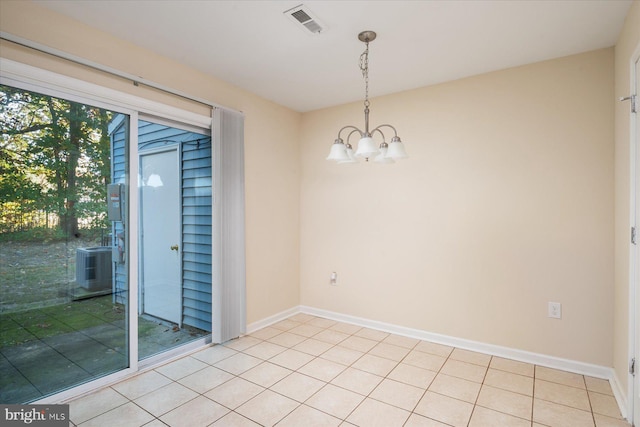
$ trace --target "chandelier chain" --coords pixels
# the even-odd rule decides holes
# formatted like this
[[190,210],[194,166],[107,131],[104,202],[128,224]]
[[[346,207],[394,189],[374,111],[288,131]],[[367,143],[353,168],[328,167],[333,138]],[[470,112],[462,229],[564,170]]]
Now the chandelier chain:
[[365,81],[365,99],[364,104],[365,108],[368,108],[370,104],[369,99],[369,74],[368,76],[369,66],[368,62],[369,56],[369,41],[366,42],[366,47],[365,51],[361,54],[360,59],[360,68],[362,72],[363,77]]

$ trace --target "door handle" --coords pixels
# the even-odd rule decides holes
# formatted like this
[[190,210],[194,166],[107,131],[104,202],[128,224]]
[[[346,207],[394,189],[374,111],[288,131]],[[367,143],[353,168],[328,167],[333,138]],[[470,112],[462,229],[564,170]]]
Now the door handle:
[[170,248],[171,250],[178,251],[179,247],[177,244],[176,245],[172,245]]

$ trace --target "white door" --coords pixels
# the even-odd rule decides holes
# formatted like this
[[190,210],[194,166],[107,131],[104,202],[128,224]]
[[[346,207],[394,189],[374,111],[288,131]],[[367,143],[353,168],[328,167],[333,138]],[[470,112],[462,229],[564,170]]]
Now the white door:
[[181,226],[179,165],[177,148],[173,150],[140,154],[140,166],[141,176],[140,199],[141,221],[140,227],[141,239],[141,300],[143,313],[181,325],[182,303],[181,259]]

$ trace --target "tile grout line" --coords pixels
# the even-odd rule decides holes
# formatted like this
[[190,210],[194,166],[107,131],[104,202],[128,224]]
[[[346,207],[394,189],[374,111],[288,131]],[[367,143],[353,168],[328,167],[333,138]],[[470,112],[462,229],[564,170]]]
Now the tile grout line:
[[[73,423],[76,425],[80,425],[114,410],[115,410],[129,403],[131,403],[139,407],[136,403],[116,390],[111,387],[113,386],[108,386],[100,390],[100,391],[104,390],[109,389],[125,399],[126,399],[126,402],[99,413],[85,420],[80,423]],[[145,408],[139,408],[148,413],[155,418],[155,416],[144,409]],[[83,397],[91,396],[96,393],[93,393]]]
[[582,378],[585,388],[585,392],[587,396],[587,401],[588,401],[592,419],[593,420],[593,424],[594,426],[598,425],[596,423],[595,414],[593,410],[593,406],[591,402],[591,397],[589,393],[587,385],[585,376],[583,375],[582,374]]
[[[233,409],[229,408],[222,404],[211,399],[203,395],[210,390],[208,390],[204,393],[201,393],[188,387],[188,386],[181,384],[178,379],[174,380],[159,372],[155,372],[157,373],[172,381],[172,382],[184,387],[196,393],[198,395],[193,398],[188,400],[166,412],[158,416],[151,414],[155,419],[162,423],[166,425],[166,423],[159,418],[185,405],[199,397],[203,397],[210,400],[215,403],[228,409],[229,409],[229,412],[233,412]],[[169,383],[143,395],[138,397],[139,398],[147,395],[155,391],[163,388],[170,385],[172,383]],[[224,384],[234,378],[236,378],[235,374],[234,377],[218,385],[218,386]],[[206,367],[193,372],[193,373],[197,373],[206,368]],[[136,402],[132,401],[131,402],[140,407]],[[184,376],[179,379],[185,378],[191,374]],[[150,412],[141,407],[144,410],[149,413]],[[218,418],[212,422],[217,422]],[[226,414],[219,418],[219,419],[227,415]],[[213,367],[212,365],[206,364],[209,366]],[[162,366],[169,365],[166,364]]]
[[531,419],[531,424],[533,427],[534,419],[535,408],[536,390],[536,377],[537,365],[533,365],[533,378],[532,383],[533,381],[532,394],[532,400]]
[[[338,377],[344,370],[340,373],[326,382],[299,372],[299,370],[313,361],[321,357],[321,355],[325,353],[338,346],[338,344],[342,342],[348,338],[348,337],[336,343],[326,343],[331,345],[331,347],[317,355],[310,355],[314,358],[294,371],[300,374],[300,375],[304,375],[317,380],[321,381],[325,383],[322,387],[302,402],[292,411],[280,420],[277,422],[280,422],[285,419],[288,415],[303,405],[304,405],[313,409],[321,412],[337,419],[340,420],[340,425],[346,422],[346,418],[342,419],[337,417],[334,415],[308,405],[305,405],[311,398],[324,389],[330,384],[332,380]],[[312,338],[322,332],[321,331],[311,336],[305,336],[305,341]],[[288,331],[296,328],[296,326],[286,331],[293,334],[296,334]],[[327,327],[323,328],[323,332],[327,330],[331,327]],[[302,325],[309,322],[305,322],[300,324]],[[340,387],[333,384],[334,387]],[[293,347],[289,347],[289,349],[293,349]],[[294,347],[299,344],[299,343],[294,345]],[[352,334],[348,336],[354,336]],[[327,358],[322,360],[328,360]],[[339,330],[335,332],[340,332]],[[273,391],[276,393],[278,391]],[[310,321],[314,319],[308,320]],[[285,379],[283,378],[281,381]],[[359,360],[360,358],[356,359]],[[338,362],[333,362],[336,363]],[[288,375],[289,376],[292,374]],[[287,397],[289,396],[284,396]]]
[[[359,357],[350,365],[346,365],[346,368],[339,373],[328,381],[327,380],[326,384],[313,394],[306,399],[301,405],[310,400],[314,396],[329,385],[340,388],[352,392],[352,391],[331,383],[335,379],[350,367],[366,353],[363,353],[363,355]],[[319,358],[323,359],[321,356],[331,350],[339,346],[339,344],[343,342],[350,337],[355,335],[352,334],[348,334],[342,331],[333,330],[336,332],[343,333],[349,336],[337,342],[332,344],[332,346],[325,351],[316,356],[312,360]],[[340,420],[340,425],[346,422],[347,418],[358,408],[364,401],[364,398],[354,409],[343,418],[336,417],[335,415],[331,414],[319,409],[312,407],[311,408],[318,410]],[[305,337],[308,339],[312,339],[312,337],[317,335],[323,332],[321,331],[309,337]],[[323,331],[329,330],[331,329],[331,327],[323,328]],[[336,363],[340,363],[327,359],[322,360],[327,360]],[[363,328],[359,328],[356,332],[362,329]],[[312,362],[310,360],[307,364]],[[336,323],[330,326],[334,326]],[[291,328],[294,329],[296,328]]]
[[473,419],[473,415],[476,410],[478,401],[487,376],[491,362],[492,361],[494,356],[490,354],[490,358],[485,371],[481,385],[473,405],[472,409],[467,425],[468,427],[471,422],[472,417]]
[[[302,404],[303,404],[309,400],[318,393],[329,385],[340,388],[347,391],[352,392],[353,391],[332,383],[331,381],[335,380],[339,376],[349,368],[358,369],[352,366],[365,355],[369,352],[365,352],[355,360],[349,365],[342,365],[347,367],[330,380],[326,382],[327,383],[312,395],[305,400]],[[340,343],[344,342],[350,337],[356,336],[354,334],[358,332],[364,328],[360,327],[359,329],[352,333],[347,337],[333,344],[330,348],[316,356],[312,360],[319,358],[323,359],[321,356],[329,351],[334,348],[338,347]],[[352,410],[343,418],[339,418],[331,414],[327,414],[336,418],[341,421],[340,425],[346,422],[348,422],[347,419],[366,399],[370,395],[373,390],[366,396],[364,396],[364,399]],[[307,339],[312,339],[312,337],[317,335],[323,331],[317,333],[310,337],[307,337]],[[327,327],[322,330],[327,330],[331,329],[331,327]],[[321,412],[325,413],[327,412],[314,408],[315,409]],[[335,363],[339,363],[340,362],[335,362],[328,359],[323,360],[328,360]],[[342,333],[347,333],[340,331],[335,331]],[[383,341],[378,341],[377,345]],[[349,350],[357,351],[358,350],[350,349]],[[312,362],[310,360],[307,364]],[[362,371],[365,372],[367,371]],[[375,391],[375,386],[374,389]]]
[[[374,400],[378,401],[377,399],[373,398],[370,397],[373,392],[384,380],[388,378],[388,372],[382,379],[368,394],[347,416],[344,421],[352,414],[364,403],[367,398],[370,398]],[[406,355],[401,358],[400,361],[396,361],[395,360],[396,364],[394,367],[394,369],[406,358],[408,354],[410,354],[412,350],[416,347],[418,343],[415,343],[409,350]],[[413,412],[413,410],[411,411],[409,411],[409,415],[403,424],[403,425],[406,424],[406,423],[411,416]],[[368,352],[366,352],[359,358],[355,361],[353,363],[357,362],[356,361],[361,359],[365,355],[370,353]],[[388,403],[385,402],[381,402],[386,404],[397,408],[397,406],[388,404]],[[380,343],[384,342],[384,338],[383,340],[378,342],[379,343],[375,345],[377,346]],[[375,346],[371,348],[375,348]],[[352,369],[356,369],[358,368],[354,368]],[[404,408],[400,408],[398,409],[402,409]],[[371,350],[370,348],[369,352]],[[385,339],[387,338],[386,336]]]
[[[134,399],[130,399],[125,396],[129,401],[151,415],[156,420],[166,425],[166,424],[159,418],[183,406],[199,397],[203,397],[212,401],[226,408],[231,412],[232,409],[210,399],[202,393],[199,392],[179,382],[179,380],[188,377],[188,376],[201,371],[209,367],[215,367],[194,357],[194,359],[204,363],[206,366],[191,373],[175,380],[162,373],[157,371],[156,369],[169,365],[180,360],[185,360],[192,355],[189,355],[184,357],[162,365],[147,372],[153,372],[167,379],[171,382],[139,396]],[[177,384],[190,390],[196,393],[197,396],[158,416],[151,413],[134,401],[149,394],[168,386],[172,384]],[[218,385],[221,385],[231,380],[230,379]],[[224,358],[220,360],[227,359]],[[209,391],[208,389],[205,393]],[[114,391],[118,391],[114,389]]]
[[[232,347],[225,347],[233,350],[235,353],[214,362],[218,363],[231,357],[237,354],[244,354],[248,356],[256,357],[244,352],[245,351],[262,343],[268,343],[276,345],[280,345],[271,342],[269,340],[285,333],[289,333],[304,338],[304,340],[292,345],[282,346],[286,349],[265,359],[257,357],[261,362],[257,365],[250,368],[237,375],[233,373],[230,373],[234,376],[230,379],[203,393],[194,390],[187,386],[183,385],[179,382],[181,379],[193,374],[199,372],[207,367],[213,367],[217,369],[224,370],[197,358],[193,358],[205,364],[206,366],[178,379],[174,380],[161,373],[156,371],[159,374],[173,382],[178,384],[196,393],[198,395],[186,402],[166,412],[170,412],[182,406],[200,396],[202,396],[230,410],[229,412],[219,419],[214,421],[215,422],[233,412],[242,417],[251,420],[234,409],[227,407],[204,395],[210,391],[228,382],[235,378],[239,378],[264,388],[261,392],[239,405],[238,408],[245,404],[249,401],[262,394],[267,390],[289,399],[293,400],[297,404],[295,408],[283,415],[276,424],[281,422],[303,405],[307,406],[306,402],[319,392],[324,389],[330,384],[334,386],[357,394],[363,396],[363,400],[358,403],[352,411],[347,414],[345,418],[341,419],[324,411],[311,407],[312,408],[330,416],[337,418],[343,423],[347,423],[347,418],[353,414],[365,401],[367,399],[372,399],[393,407],[409,412],[409,417],[405,420],[404,424],[406,424],[413,414],[420,415],[414,412],[421,401],[429,390],[438,375],[443,374],[442,370],[449,360],[455,360],[459,362],[468,363],[472,365],[481,366],[485,368],[483,378],[480,384],[480,389],[474,403],[467,425],[471,424],[471,419],[478,405],[480,393],[485,384],[492,362],[496,356],[491,355],[487,366],[461,360],[452,357],[457,347],[451,347],[451,350],[446,357],[433,378],[425,388],[417,402],[414,406],[412,410],[408,411],[405,409],[395,405],[371,397],[373,393],[385,380],[396,381],[402,384],[409,385],[403,381],[398,381],[388,377],[399,365],[403,363],[412,352],[416,351],[423,353],[421,350],[415,349],[422,340],[419,340],[410,347],[406,347],[386,342],[385,341],[388,337],[396,334],[387,335],[386,337],[379,340],[358,336],[357,333],[366,328],[361,327],[350,333],[342,332],[344,331],[330,328],[341,322],[337,322],[330,326],[326,326],[322,327],[313,325],[309,325],[321,330],[309,336],[305,335],[301,335],[289,331],[299,326],[307,324],[315,319],[320,317],[312,317],[303,322],[295,322],[300,324],[287,330],[282,330],[276,327],[280,332],[266,339],[254,337],[256,336],[246,335],[258,341],[253,344],[243,348],[242,350],[238,350]],[[291,398],[272,389],[274,386],[292,375],[294,373],[321,381],[325,384],[309,397],[301,402]],[[376,376],[382,378],[367,395],[362,395],[349,389],[333,383],[332,382],[348,369],[352,369]],[[243,378],[240,375],[260,365],[265,363],[266,361],[275,366],[281,367],[290,371],[287,375],[268,387],[266,387]],[[330,330],[348,335],[347,337],[335,343],[328,343],[328,342],[316,339],[315,340],[332,346],[316,355],[295,349],[296,346],[310,339],[322,332]],[[327,381],[322,380],[300,372],[298,371],[313,361],[319,359],[324,360],[342,365],[345,368],[339,373]],[[353,366],[366,355],[370,355],[394,362],[394,366],[383,376]],[[271,361],[270,360],[289,350],[294,350],[312,357],[309,361],[295,369],[290,368]],[[336,347],[347,350],[363,353],[347,365],[320,357]],[[381,356],[370,354],[371,350],[382,343],[409,350],[400,360],[389,359]],[[376,342],[376,344],[367,351],[365,352],[348,347],[339,345],[351,337],[357,337]],[[536,381],[538,374],[538,365],[533,364],[533,393],[531,397],[532,401],[531,418],[530,425],[533,425],[534,421],[533,419],[535,400]],[[587,394],[589,403],[590,410],[594,424],[595,426],[595,414],[593,411],[593,406],[591,403],[591,396],[586,385],[586,377],[581,375],[585,387],[584,389]],[[552,401],[548,401],[555,404],[573,409],[579,409],[572,406],[559,403]],[[502,372],[506,372],[527,377],[529,376],[500,369],[494,368]],[[569,385],[552,381],[548,381],[551,383],[567,386]],[[128,402],[134,403],[135,405],[139,407],[136,403],[125,397]],[[163,421],[151,414],[152,417],[160,422]],[[407,364],[408,366],[412,366],[421,369],[425,369],[411,364]],[[446,395],[442,395],[453,399],[460,400]],[[436,355],[432,353],[424,352],[425,354]],[[505,414],[501,410],[496,412]],[[116,391],[118,390],[113,390],[120,395],[122,394]],[[428,369],[425,371],[434,372]],[[580,387],[573,387],[580,390]],[[598,393],[600,394],[607,395],[606,393]],[[148,413],[143,407],[142,409]],[[512,392],[518,394],[522,393]],[[502,390],[511,391],[506,389]],[[467,401],[461,400],[463,402]]]
[[[444,361],[441,365],[433,378],[426,387],[420,398],[412,410],[409,418],[411,418],[411,415],[415,414],[419,416],[424,416],[422,415],[415,412],[415,410],[426,395],[427,392],[439,374],[441,373],[442,369],[449,359],[451,355],[455,349],[453,346]],[[429,419],[433,419],[425,416],[424,417]],[[404,424],[409,421],[407,420]],[[435,420],[439,422],[441,421]],[[436,392],[431,392],[434,393]]]
[[[295,372],[298,372],[299,369],[305,366],[312,361],[316,359],[320,356],[310,355],[315,357],[297,370],[294,370],[286,376],[279,380],[268,388],[263,387],[263,386],[252,381],[241,377],[241,374],[248,371],[253,368],[247,370],[236,376],[236,377],[257,385],[264,388],[261,392],[241,404],[235,409],[231,410],[245,418],[250,419],[235,410],[237,409],[266,391],[269,390],[279,395],[292,400],[298,404],[294,409],[278,420],[276,424],[279,423],[301,406],[312,397],[321,390],[325,388],[329,383],[321,380],[319,380],[326,383],[315,393],[308,398],[304,402],[300,402],[274,390],[270,388],[282,381],[286,378],[290,376]],[[281,332],[267,339],[263,339],[256,337],[252,335],[247,335],[260,340],[261,342],[248,347],[240,351],[241,353],[246,354],[245,351],[258,345],[265,342],[270,343],[276,345],[280,345],[271,342],[269,340],[274,338],[285,333],[288,333],[300,336],[303,336],[288,331],[302,325],[305,323],[300,322],[300,325],[291,328],[285,331],[279,330]],[[258,358],[262,360],[261,364],[267,362],[278,355],[283,353],[288,350],[293,349],[293,347],[285,347],[285,350],[273,356],[268,359],[264,359]],[[300,342],[303,342],[312,337],[304,336],[305,340]],[[310,378],[319,379],[300,373],[300,375],[304,375]],[[336,346],[334,343],[330,348],[325,351],[325,352]],[[334,417],[336,417],[323,411],[319,411]],[[281,366],[272,362],[268,362],[277,366]],[[300,344],[301,343],[295,344],[293,346]],[[248,355],[254,357],[256,356]],[[285,367],[284,367],[286,369],[290,369]],[[314,408],[312,409],[319,410]],[[250,420],[254,422],[254,420]]]
[[[479,384],[483,384],[489,369],[490,365],[491,358],[494,356],[490,355],[489,356],[491,357],[487,366],[482,365],[478,365],[474,363],[470,362],[467,362],[463,360],[451,358],[451,356],[454,352],[456,348],[457,347],[452,347],[447,357],[440,367],[438,371],[436,372],[436,376],[441,373],[441,371],[444,366],[449,359],[459,362],[463,363],[467,363],[476,366],[480,366],[485,368],[485,372],[483,376],[483,381]],[[402,348],[408,348],[409,352],[399,361],[394,360],[392,361],[396,362],[396,366],[400,364],[404,360],[405,360],[408,355],[413,351],[418,351],[423,352],[415,349],[421,340],[416,340],[419,342],[417,342],[411,347],[410,348],[406,347],[396,346]],[[426,393],[433,382],[433,380],[432,380],[423,393],[421,398],[418,401],[412,410],[408,411],[410,415],[415,414],[420,415],[414,412],[414,411],[417,406]],[[351,367],[354,369],[361,370],[353,366],[353,363],[354,364],[364,356],[365,355],[370,353],[368,352],[366,353],[365,353],[358,359],[348,366],[346,367]],[[335,344],[334,343],[332,348],[335,347],[339,346],[339,344],[345,341],[349,338],[346,338],[339,342]],[[462,402],[469,403],[471,403],[466,401],[451,397],[452,396],[445,395],[441,395],[443,396],[451,398],[456,400],[460,400]],[[398,406],[390,404],[386,402],[381,402],[397,408],[406,411],[406,409],[398,407]],[[374,400],[378,401],[380,401],[376,399],[371,397],[370,396],[373,391],[364,397],[366,398],[370,398]],[[387,334],[389,335],[380,341],[378,341],[378,344],[383,343],[390,334]],[[337,387],[342,388],[348,391],[352,391],[335,384],[331,384]],[[351,336],[357,336],[355,335],[359,330],[350,335]],[[507,415],[511,415],[512,414],[507,414],[501,411],[496,411]],[[388,374],[382,379],[388,379]],[[357,407],[349,414],[350,415],[357,409]],[[476,403],[479,396],[479,394],[476,398]],[[432,391],[434,393],[439,394],[441,394],[434,391]],[[417,366],[409,364],[410,366],[414,366],[417,367]],[[396,344],[392,344],[386,343],[390,345],[394,345]],[[476,405],[474,402],[474,410]],[[342,347],[345,348],[350,349],[347,347]],[[402,384],[407,384],[403,382],[402,382]],[[433,354],[431,353],[425,353],[428,354]],[[321,355],[317,356],[315,357],[321,357],[319,356]],[[386,359],[388,360],[393,360],[391,359]],[[457,377],[453,376],[455,377],[453,378],[459,378]],[[309,338],[313,338],[311,337],[306,337]],[[329,351],[330,349],[326,350]],[[329,383],[326,384],[330,384],[330,381]],[[424,368],[419,368],[422,369]],[[368,371],[363,371],[366,372]]]
[[[534,373],[533,382],[534,394],[531,396],[532,400],[532,408],[531,419],[531,423],[533,423],[533,401],[535,398],[535,381],[536,377],[535,372],[536,365],[534,365]],[[488,370],[490,367],[490,363],[493,358],[491,355],[492,359],[490,359],[489,366],[486,367],[485,373],[483,378],[483,382],[480,384],[484,385],[484,381],[486,380],[486,375],[488,374]],[[365,355],[370,353],[366,352],[350,365],[346,366],[348,367],[352,367],[354,369],[359,369],[355,367],[352,365],[354,364],[364,356]],[[348,338],[346,338],[330,347],[332,348],[338,346],[340,346],[338,345],[347,339]],[[406,358],[406,354],[400,361],[395,361],[396,363],[396,367]],[[407,353],[407,355],[412,351],[414,350],[417,345],[417,342],[414,346],[409,349],[409,353]],[[446,360],[445,358],[445,364],[450,357],[453,351],[452,349],[452,351],[447,358]],[[476,405],[477,407],[477,401],[479,397],[479,394],[474,405],[474,410]],[[356,336],[357,331],[351,334],[349,335],[351,336]],[[388,372],[387,375],[381,378],[385,379],[389,379],[388,376]],[[304,338],[310,339],[313,338],[314,335],[310,336]],[[444,367],[444,362],[440,369],[436,375],[440,373],[443,365]],[[424,395],[430,386],[431,384],[427,387],[427,388],[423,394],[424,397]],[[324,352],[319,355],[317,355],[319,356],[311,355],[316,357],[316,358],[321,356]],[[384,339],[376,342],[380,343],[384,342]],[[371,393],[370,393],[364,398],[370,397]],[[414,414],[413,410],[409,413]],[[581,377],[583,377],[583,381],[585,381],[584,376]],[[593,410],[591,410],[592,414],[593,417]],[[329,349],[325,351],[325,352],[331,350]],[[557,383],[563,385],[565,384],[559,383]],[[395,407],[397,407],[394,405],[390,405]],[[346,347],[344,347],[348,349],[350,348]],[[585,385],[585,390],[586,388],[586,383]],[[455,359],[450,359],[453,360],[457,360]],[[504,372],[508,372],[510,371],[506,371]],[[572,408],[571,406],[568,407]],[[368,372],[366,371],[365,371],[363,372]],[[564,405],[562,406],[567,406],[565,405]],[[399,409],[404,409],[402,408],[401,408]],[[327,329],[326,327],[325,330]]]

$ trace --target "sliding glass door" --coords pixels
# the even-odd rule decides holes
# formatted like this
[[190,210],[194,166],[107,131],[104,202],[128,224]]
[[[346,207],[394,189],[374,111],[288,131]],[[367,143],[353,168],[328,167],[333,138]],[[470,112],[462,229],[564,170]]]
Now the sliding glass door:
[[[128,270],[128,167],[127,155],[129,116],[87,104],[0,85],[0,122],[3,130],[0,146],[0,295],[0,403],[21,403],[30,402],[129,367]],[[116,121],[120,124],[121,138],[115,141],[112,134]]]
[[[212,321],[212,156],[211,117],[195,114],[5,60],[0,78],[0,373],[0,404],[46,402],[71,396],[132,373],[143,367],[184,350],[176,348],[189,343],[192,348],[211,341]],[[134,104],[144,106],[147,116],[133,109]]]
[[[130,344],[136,347],[139,361],[211,335],[212,191],[211,135],[208,129],[150,118],[142,120],[120,112],[7,86],[0,86],[2,135],[0,157],[0,393],[0,403],[28,403],[136,365],[130,358]],[[137,172],[133,194],[129,184],[132,143]],[[128,216],[131,196],[139,198],[136,218]],[[131,260],[136,260],[136,281],[130,281]],[[130,342],[132,330],[138,330],[134,340]]]

